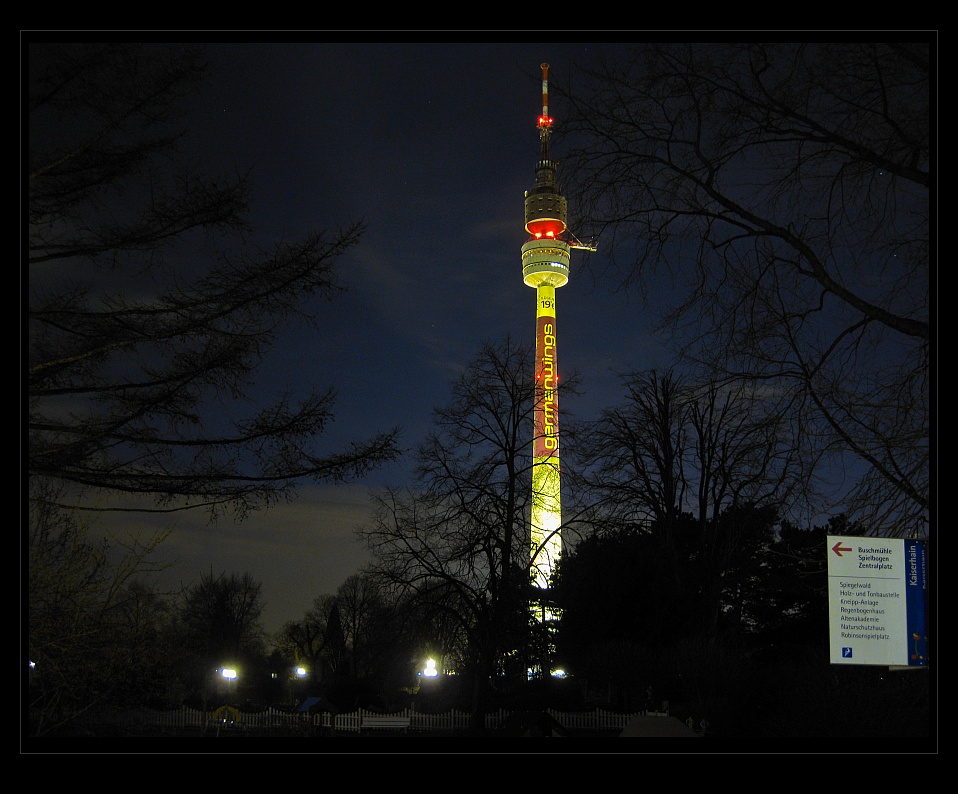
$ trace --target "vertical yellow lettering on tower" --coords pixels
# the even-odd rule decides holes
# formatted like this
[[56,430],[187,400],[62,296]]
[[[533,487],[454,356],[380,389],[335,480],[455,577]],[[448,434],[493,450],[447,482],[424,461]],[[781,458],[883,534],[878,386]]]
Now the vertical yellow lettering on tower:
[[533,483],[530,521],[531,527],[532,583],[539,588],[546,589],[561,552],[561,496],[559,448],[558,383],[555,287],[547,283],[540,283],[537,288],[536,380],[534,398]]

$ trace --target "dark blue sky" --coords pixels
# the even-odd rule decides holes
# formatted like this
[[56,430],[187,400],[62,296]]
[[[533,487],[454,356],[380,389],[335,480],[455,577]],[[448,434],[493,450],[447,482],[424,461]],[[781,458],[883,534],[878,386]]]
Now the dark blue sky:
[[[448,404],[450,385],[484,341],[505,337],[534,342],[536,292],[522,284],[523,192],[533,186],[539,143],[536,121],[541,108],[541,62],[549,62],[552,86],[575,80],[574,65],[618,45],[577,43],[433,43],[218,43],[208,48],[212,73],[191,111],[192,151],[209,171],[252,168],[254,222],[264,243],[363,218],[369,224],[360,244],[339,263],[348,293],[320,310],[319,330],[291,327],[260,374],[263,391],[331,386],[337,388],[336,420],[326,437],[331,451],[351,439],[401,424],[406,447],[414,448],[431,425],[431,409]],[[350,488],[303,488],[297,501],[256,515],[244,523],[207,526],[201,516],[180,516],[160,555],[177,561],[164,581],[194,583],[203,572],[249,572],[263,584],[268,630],[301,616],[319,594],[331,593],[367,559],[352,530],[368,516],[368,487],[409,484],[410,458]],[[560,372],[579,371],[587,394],[561,403],[562,411],[587,415],[620,399],[615,372],[669,363],[650,331],[656,317],[602,276],[606,256],[600,239],[597,253],[573,252],[571,280],[557,295]],[[552,91],[549,109],[557,124],[551,156],[561,161],[562,100]],[[574,207],[570,206],[570,229],[580,237]]]

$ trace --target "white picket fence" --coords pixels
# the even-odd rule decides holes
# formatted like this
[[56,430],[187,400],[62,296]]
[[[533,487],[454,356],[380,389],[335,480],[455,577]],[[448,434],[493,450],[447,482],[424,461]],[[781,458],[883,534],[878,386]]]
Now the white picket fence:
[[[98,710],[87,714],[84,721],[125,725],[141,729],[151,727],[174,730],[195,727],[199,729],[271,729],[288,730],[316,728],[334,732],[360,732],[363,716],[382,713],[361,709],[353,712],[336,714],[326,712],[307,714],[294,713],[274,708],[253,712],[221,708],[211,713],[185,707],[164,711],[148,709],[128,710]],[[646,715],[667,716],[668,712],[642,712],[626,714],[597,709],[586,711],[565,712],[548,710],[548,714],[568,730],[622,730],[634,716]],[[454,731],[468,729],[471,716],[466,712],[454,710],[436,714],[418,712],[411,708],[391,714],[409,718],[409,731]],[[500,710],[486,714],[485,727],[493,730],[507,723],[513,712]]]

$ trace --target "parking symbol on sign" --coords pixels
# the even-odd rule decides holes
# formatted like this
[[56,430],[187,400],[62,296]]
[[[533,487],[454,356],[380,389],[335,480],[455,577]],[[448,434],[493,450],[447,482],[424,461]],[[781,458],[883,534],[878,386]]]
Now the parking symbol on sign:
[[852,658],[852,647],[842,647],[842,658]]

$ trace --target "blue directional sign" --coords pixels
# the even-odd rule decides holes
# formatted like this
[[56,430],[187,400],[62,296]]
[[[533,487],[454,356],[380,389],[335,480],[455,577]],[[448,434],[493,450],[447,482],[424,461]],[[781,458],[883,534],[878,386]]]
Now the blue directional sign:
[[924,542],[915,540],[904,540],[907,623],[909,648],[908,662],[909,666],[923,666],[927,664],[927,625],[928,601],[926,548]]

